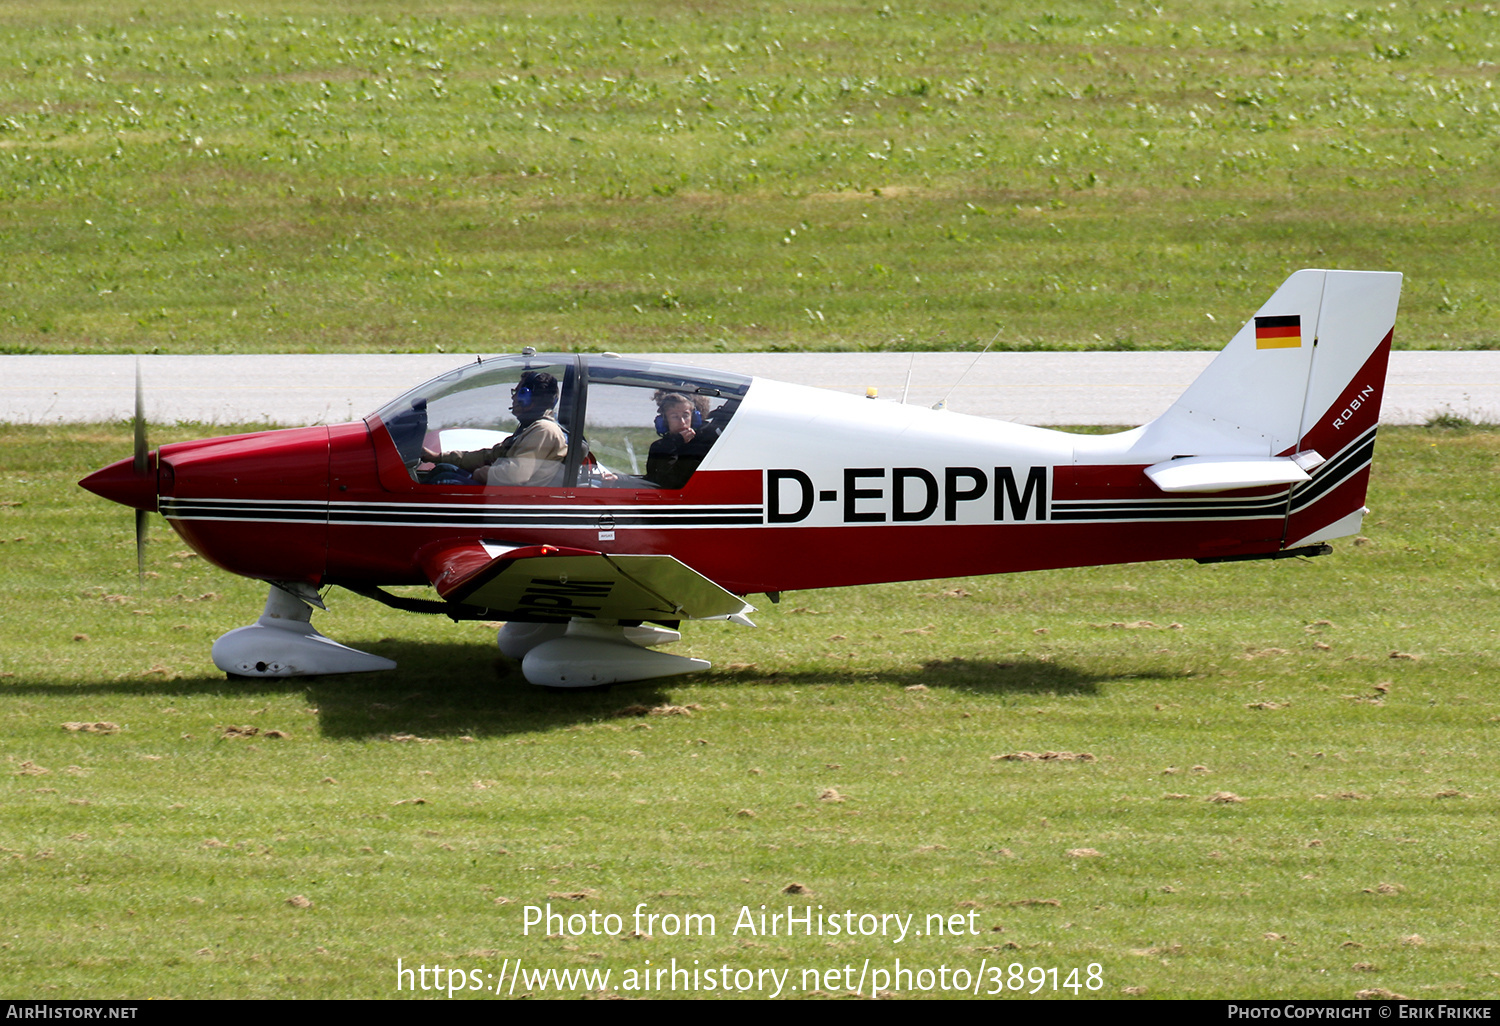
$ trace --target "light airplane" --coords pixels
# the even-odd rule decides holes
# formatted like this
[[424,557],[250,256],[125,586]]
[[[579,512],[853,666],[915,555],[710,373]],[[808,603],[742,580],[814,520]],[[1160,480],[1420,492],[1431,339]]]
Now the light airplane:
[[[426,383],[358,422],[170,444],[148,452],[137,399],[137,453],[82,480],[83,487],[140,511],[159,511],[194,550],[222,569],[272,584],[262,617],[215,642],[213,662],[231,675],[279,677],[391,668],[390,661],[334,643],[310,626],[323,589],[336,585],[401,609],[504,622],[498,642],[533,684],[576,688],[706,669],[708,662],[658,651],[689,618],[749,622],[747,595],[886,582],[1182,558],[1204,562],[1315,555],[1360,528],[1401,282],[1397,273],[1304,270],[1293,273],[1168,411],[1142,427],[1111,435],[1075,435],[755,378],[614,356],[532,353],[481,360]],[[439,597],[416,600],[384,589],[429,584]]]

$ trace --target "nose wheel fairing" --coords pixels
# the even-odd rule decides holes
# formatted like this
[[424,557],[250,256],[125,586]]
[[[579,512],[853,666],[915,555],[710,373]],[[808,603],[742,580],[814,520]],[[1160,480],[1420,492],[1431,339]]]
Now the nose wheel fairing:
[[311,625],[311,608],[301,599],[273,584],[270,589],[264,610],[255,624],[233,630],[220,637],[212,647],[212,660],[218,668],[233,676],[268,678],[364,672],[395,669],[396,663],[388,659],[345,646],[324,636]]

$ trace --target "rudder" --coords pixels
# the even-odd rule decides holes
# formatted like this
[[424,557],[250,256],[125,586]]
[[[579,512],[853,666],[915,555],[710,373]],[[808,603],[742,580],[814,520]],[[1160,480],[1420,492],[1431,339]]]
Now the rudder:
[[1400,273],[1327,271],[1318,340],[1314,352],[1296,450],[1315,450],[1327,460],[1314,474],[1312,480],[1292,492],[1284,543],[1291,548],[1357,533],[1366,510],[1365,502],[1402,280]]

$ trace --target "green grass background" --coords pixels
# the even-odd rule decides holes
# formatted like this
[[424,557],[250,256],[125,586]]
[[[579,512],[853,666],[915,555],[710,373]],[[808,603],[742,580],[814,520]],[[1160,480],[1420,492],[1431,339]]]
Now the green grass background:
[[[128,428],[12,428],[0,440],[0,889],[7,897],[0,974],[8,994],[41,997],[395,997],[396,962],[499,973],[508,957],[540,969],[608,968],[617,994],[624,969],[678,962],[789,970],[906,966],[1101,967],[1104,997],[1347,997],[1376,988],[1415,997],[1481,998],[1500,992],[1495,821],[1500,810],[1493,504],[1500,434],[1455,426],[1382,430],[1365,538],[1317,560],[1215,565],[1145,564],[795,594],[757,614],[759,629],[691,624],[678,650],[715,660],[709,673],[588,693],[556,694],[527,686],[484,626],[399,614],[335,589],[316,622],[329,636],[398,660],[390,674],[231,683],[209,663],[212,639],[258,614],[265,588],[206,567],[156,521],[145,586],[136,583],[129,514],[72,486],[78,471],[129,450]],[[733,936],[740,906],[975,916],[981,936],[868,939]],[[715,913],[720,932],[710,939],[522,936],[523,907],[549,902],[565,911]],[[1088,753],[1095,762],[996,760],[1025,751]],[[75,721],[115,722],[115,734],[68,732]],[[256,737],[227,738],[227,726],[259,727]]]
[[364,352],[544,348],[614,350],[943,349],[1216,348],[1290,271],[1307,265],[1406,272],[1398,348],[1491,348],[1500,343],[1493,275],[1500,106],[1494,86],[1500,13],[1486,4],[1212,2],[1184,5],[1056,1],[1040,8],[945,2],[664,5],[629,2],[407,3],[135,3],[65,1],[0,8],[0,342],[4,352]]

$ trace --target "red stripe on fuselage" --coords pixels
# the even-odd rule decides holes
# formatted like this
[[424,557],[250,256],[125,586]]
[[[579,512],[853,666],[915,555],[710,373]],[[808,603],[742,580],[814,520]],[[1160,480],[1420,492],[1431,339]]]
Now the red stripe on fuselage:
[[1269,495],[1286,491],[1284,484],[1201,494],[1163,492],[1145,474],[1146,464],[1061,467],[1053,469],[1053,499],[1061,501],[1076,500],[1101,501],[1105,500],[1239,498]]

